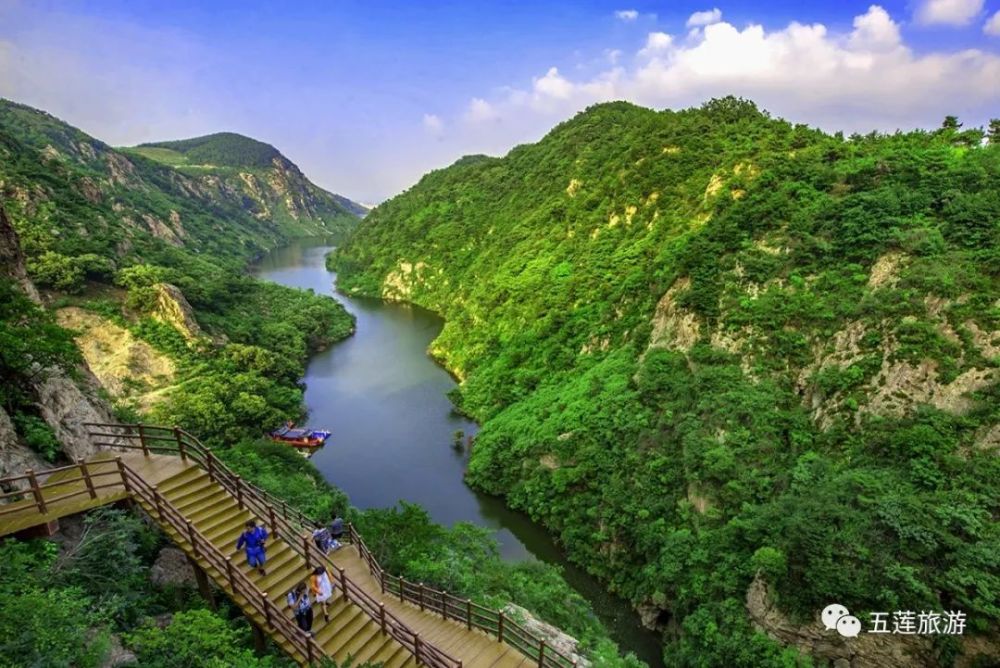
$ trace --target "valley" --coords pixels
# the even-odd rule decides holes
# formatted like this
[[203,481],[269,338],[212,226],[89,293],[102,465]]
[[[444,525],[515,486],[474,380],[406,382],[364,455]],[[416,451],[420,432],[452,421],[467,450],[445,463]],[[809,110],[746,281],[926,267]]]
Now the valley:
[[[965,129],[951,116],[937,130],[844,136],[775,118],[748,100],[724,96],[689,109],[656,111],[621,101],[594,105],[502,157],[466,156],[371,210],[316,186],[276,147],[229,132],[116,149],[40,110],[0,100],[0,344],[2,472],[44,468],[95,454],[79,428],[83,422],[146,421],[185,426],[237,473],[318,522],[340,513],[356,525],[389,571],[498,609],[513,604],[562,631],[592,665],[612,668],[648,665],[977,665],[998,651],[1000,347],[1000,129]],[[39,615],[17,632],[25,652],[49,651],[32,637],[51,616],[63,656],[81,655],[85,634],[54,610],[62,599],[99,636],[121,638],[140,654],[154,636],[148,620],[166,610],[193,624],[226,624],[249,636],[245,619],[210,611],[191,617],[143,577],[166,543],[126,515],[93,519],[99,535],[131,535],[120,546],[139,600],[103,594],[101,560],[62,569],[49,541],[9,541],[0,546],[21,575],[0,576],[0,624],[17,609],[23,577]],[[970,620],[964,637],[829,639],[816,631],[816,614],[833,600],[855,611],[961,609]],[[311,461],[263,436],[289,419],[333,430],[333,438]],[[284,665],[280,652],[252,659],[245,639],[230,642],[245,665]],[[40,593],[47,579],[55,584],[51,602]]]

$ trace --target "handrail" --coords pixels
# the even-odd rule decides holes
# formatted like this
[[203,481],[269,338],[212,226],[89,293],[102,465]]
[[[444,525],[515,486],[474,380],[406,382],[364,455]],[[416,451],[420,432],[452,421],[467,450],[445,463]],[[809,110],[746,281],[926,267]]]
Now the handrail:
[[[208,472],[211,479],[235,497],[240,508],[245,507],[268,524],[276,538],[283,538],[295,552],[304,558],[307,566],[325,561],[332,576],[335,571],[344,596],[380,625],[381,629],[406,648],[418,661],[432,668],[462,668],[462,661],[454,658],[433,644],[423,640],[400,619],[349,578],[343,569],[338,567],[315,547],[310,530],[318,526],[304,514],[237,476],[197,439],[180,428],[143,425],[117,425],[86,422],[86,426],[101,428],[123,428],[129,430],[124,434],[92,432],[93,437],[110,437],[118,439],[139,439],[140,446],[118,443],[117,447],[140,449],[147,454],[157,452],[172,454],[176,453],[195,462]],[[274,507],[280,503],[282,510],[278,513]],[[169,441],[171,446],[155,445]],[[164,437],[162,432],[169,432],[172,436]]]
[[463,599],[419,583],[411,583],[401,576],[389,574],[384,570],[353,525],[348,523],[348,538],[357,548],[360,556],[382,588],[383,593],[393,594],[403,600],[417,605],[422,609],[441,614],[443,618],[465,623],[469,629],[477,628],[512,646],[543,668],[570,668],[577,665],[577,659],[567,656],[550,645],[544,639],[537,636],[518,624],[501,610],[493,610],[467,599]]
[[[233,473],[218,457],[195,437],[178,427],[138,424],[84,423],[87,427],[125,431],[121,433],[91,431],[91,438],[112,438],[113,442],[95,441],[95,445],[140,450],[147,455],[153,453],[175,454],[193,461],[208,473],[210,479],[236,498],[240,508],[246,508],[269,524],[275,537],[283,537],[293,550],[305,559],[307,565],[325,562],[337,577],[344,595],[422,662],[433,668],[461,668],[462,662],[424,640],[370,594],[347,577],[344,571],[318,550],[311,539],[311,531],[319,526],[305,514]],[[495,610],[386,572],[352,524],[348,524],[348,542],[353,543],[384,594],[389,594],[449,619],[483,631],[510,645],[537,663],[540,668],[572,668],[578,661],[562,653],[506,615],[503,610]],[[46,513],[46,503],[87,494],[96,499],[96,490],[124,484],[130,494],[123,472],[121,481],[95,486],[92,478],[113,474],[119,471],[88,471],[89,467],[99,465],[78,460],[76,464],[37,473],[29,470],[24,474],[0,478],[0,484],[29,480],[29,489],[0,493],[0,504],[8,497],[32,495],[41,513]],[[74,483],[85,480],[85,488],[53,499],[44,497],[42,490]],[[80,469],[80,477],[61,479],[52,483],[38,483],[38,475]],[[21,509],[0,506],[0,515]],[[142,481],[132,487],[137,489],[149,484]],[[308,658],[310,647],[301,652]],[[251,583],[254,593],[262,593]],[[166,502],[160,494],[160,505]],[[132,478],[141,478],[132,471]],[[184,521],[183,515],[173,510]]]
[[263,617],[268,627],[278,632],[287,641],[311,664],[326,654],[313,637],[305,633],[289,620],[278,605],[269,599],[240,569],[233,567],[231,557],[227,557],[210,541],[195,528],[190,521],[157,490],[156,486],[150,485],[118,457],[116,461],[125,490],[146,502],[161,523],[169,524],[177,532],[179,537],[189,543],[196,558],[209,565],[219,574],[219,578],[226,578],[234,595],[242,596],[249,606]]

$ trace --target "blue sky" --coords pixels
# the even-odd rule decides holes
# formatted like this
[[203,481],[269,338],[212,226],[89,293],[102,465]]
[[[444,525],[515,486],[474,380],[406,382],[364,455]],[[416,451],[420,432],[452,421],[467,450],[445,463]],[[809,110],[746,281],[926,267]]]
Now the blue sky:
[[657,108],[692,106],[714,96],[735,93],[751,97],[775,114],[828,129],[861,130],[936,126],[946,113],[956,113],[968,124],[981,124],[1000,111],[1000,0],[912,0],[904,2],[553,2],[325,2],[289,4],[242,2],[63,2],[0,0],[0,96],[38,106],[112,144],[127,144],[228,130],[241,132],[276,145],[320,185],[362,201],[375,202],[405,189],[426,172],[473,151],[501,154],[517,143],[537,140],[554,124],[595,102],[621,98]]

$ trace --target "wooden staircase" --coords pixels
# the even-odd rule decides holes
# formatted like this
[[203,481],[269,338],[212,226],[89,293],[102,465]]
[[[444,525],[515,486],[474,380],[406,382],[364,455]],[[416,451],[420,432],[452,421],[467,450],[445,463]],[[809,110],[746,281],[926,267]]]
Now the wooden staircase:
[[[368,661],[390,668],[423,665],[433,668],[571,668],[578,663],[500,612],[385,572],[352,525],[344,537],[350,544],[329,555],[320,553],[310,536],[316,524],[281,500],[243,481],[196,439],[177,427],[92,424],[91,437],[102,450],[88,460],[38,473],[31,471],[0,479],[0,537],[120,500],[138,503],[209,578],[269,637],[300,664],[312,665],[329,656],[341,663],[352,657],[355,665]],[[315,605],[312,637],[297,627],[285,602],[287,593],[310,575],[316,564],[325,565],[335,588],[329,608],[329,621],[324,620],[321,608]],[[234,546],[248,519],[264,523],[268,530],[266,576],[249,567]]]
[[[185,517],[195,531],[229,555],[226,562],[249,580],[272,601],[283,607],[287,593],[312,572],[304,558],[281,537],[268,539],[266,573],[264,577],[248,566],[243,555],[235,550],[235,544],[248,519],[258,519],[203,470],[193,466],[163,480],[156,487],[163,501]],[[418,665],[415,657],[390,635],[383,633],[378,622],[367,615],[363,609],[347,600],[338,589],[329,609],[330,622],[325,622],[319,605],[314,608],[315,618],[313,627],[316,643],[326,655],[341,662],[353,656],[355,665],[368,661],[381,663],[387,668]],[[172,540],[192,557],[196,557],[191,541],[169,523],[161,523]],[[275,640],[288,653],[301,660],[306,659],[291,642],[278,635]],[[216,583],[226,583],[229,575],[209,566],[205,570]],[[155,501],[151,504],[139,498],[144,508],[153,517],[157,517]],[[266,628],[267,621],[261,613],[251,615],[261,628]],[[248,602],[238,594],[232,599],[246,611]]]

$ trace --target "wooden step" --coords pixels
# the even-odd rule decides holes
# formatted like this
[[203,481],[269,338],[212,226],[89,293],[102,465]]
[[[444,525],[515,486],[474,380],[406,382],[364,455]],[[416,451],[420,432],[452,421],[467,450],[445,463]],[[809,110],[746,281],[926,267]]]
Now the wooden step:
[[341,643],[332,653],[338,661],[346,661],[349,657],[353,658],[352,665],[358,665],[364,663],[363,657],[367,657],[377,653],[382,648],[385,639],[381,635],[379,628],[369,623],[351,638]]
[[179,490],[186,488],[193,488],[200,485],[201,481],[210,481],[209,477],[206,471],[198,467],[191,467],[161,481],[157,486],[158,491],[166,497],[173,498],[179,494]]
[[231,515],[240,513],[237,503],[228,496],[219,498],[203,497],[182,512],[188,520],[198,526],[211,527],[222,515],[227,513]]
[[214,503],[227,503],[233,499],[224,489],[213,483],[209,483],[202,488],[184,493],[182,498],[174,498],[170,499],[171,503],[181,512],[187,516],[197,512],[205,508]]
[[234,543],[245,528],[246,522],[251,516],[244,511],[238,511],[234,514],[229,514],[216,518],[209,522],[202,522],[195,527],[211,541],[217,544]]

